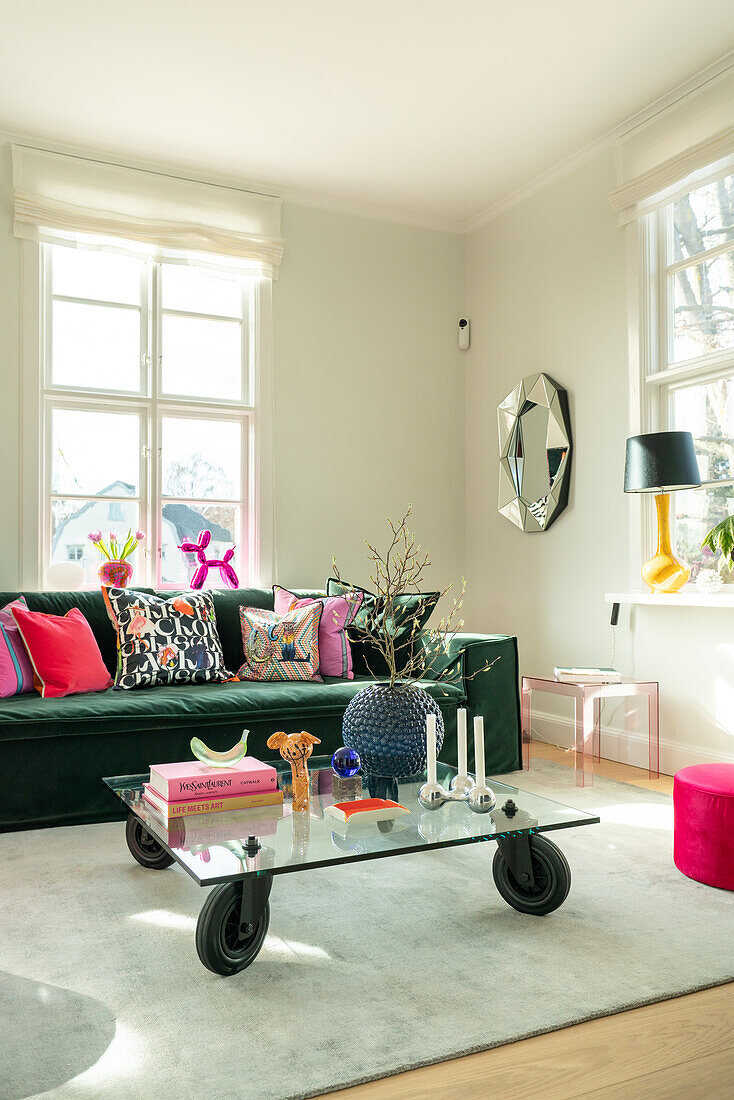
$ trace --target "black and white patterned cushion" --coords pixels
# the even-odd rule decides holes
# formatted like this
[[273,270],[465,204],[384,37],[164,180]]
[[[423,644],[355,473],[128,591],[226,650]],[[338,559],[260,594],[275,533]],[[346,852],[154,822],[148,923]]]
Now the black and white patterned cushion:
[[115,689],[128,689],[166,684],[221,682],[230,678],[231,674],[225,667],[221,643],[217,631],[213,595],[208,592],[189,592],[166,599],[156,596],[119,588],[102,588],[108,612],[118,634],[118,661],[114,684]]

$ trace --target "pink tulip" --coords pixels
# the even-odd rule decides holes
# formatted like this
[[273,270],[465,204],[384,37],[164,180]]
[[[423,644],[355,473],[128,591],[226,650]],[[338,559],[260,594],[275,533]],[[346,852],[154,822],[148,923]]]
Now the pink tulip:
[[89,533],[88,539],[94,543],[101,541],[102,535],[101,531],[94,531]]
[[145,533],[141,530],[137,530],[135,534],[135,537],[138,542],[142,541],[145,537]]

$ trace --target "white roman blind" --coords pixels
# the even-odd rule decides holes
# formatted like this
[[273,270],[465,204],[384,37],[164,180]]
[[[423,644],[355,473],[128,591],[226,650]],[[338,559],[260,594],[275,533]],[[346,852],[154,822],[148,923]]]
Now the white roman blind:
[[618,187],[610,194],[610,204],[618,212],[620,225],[627,224],[665,206],[683,194],[720,176],[734,164],[734,61],[729,56],[724,65],[705,83],[690,94],[681,94],[681,98],[626,134],[615,147]]
[[281,200],[276,197],[182,178],[14,144],[12,151],[15,236],[45,243],[73,243],[176,262],[231,266],[239,270],[277,279],[284,244],[280,235]]

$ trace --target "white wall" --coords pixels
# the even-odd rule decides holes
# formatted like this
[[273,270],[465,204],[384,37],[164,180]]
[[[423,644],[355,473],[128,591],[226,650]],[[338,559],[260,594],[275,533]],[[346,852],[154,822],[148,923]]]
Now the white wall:
[[[629,433],[625,238],[607,201],[615,182],[611,151],[546,187],[472,235],[467,242],[466,286],[473,333],[466,380],[467,479],[466,483],[468,622],[475,629],[518,633],[522,671],[531,675],[550,675],[555,664],[608,665],[611,654],[610,608],[603,602],[604,593],[641,586],[629,573],[631,504],[622,491],[625,439]],[[618,631],[617,666],[626,675],[661,681],[661,760],[667,771],[704,759],[734,758],[734,610],[638,607],[633,614],[623,609]],[[497,449],[496,406],[523,375],[543,370],[569,391],[574,440],[572,485],[569,506],[545,534],[525,534],[497,513]],[[607,740],[608,755],[642,764],[646,758],[646,720],[634,706],[607,706],[606,718],[621,734]],[[538,733],[564,744],[568,729],[552,719],[538,718]],[[551,715],[563,714],[548,696],[537,696],[537,706]]]
[[[412,498],[418,536],[432,550],[436,567],[430,580],[437,585],[461,575],[464,555],[463,446],[463,369],[455,337],[456,318],[463,307],[464,241],[460,236],[285,204],[282,212],[286,257],[273,293],[276,438],[275,471],[275,516],[280,582],[289,585],[324,585],[334,552],[353,581],[369,584],[363,538],[384,539],[386,514],[399,515]],[[12,235],[9,146],[0,146],[0,487],[0,591],[18,586],[19,491],[20,243]]]
[[431,550],[436,567],[433,580],[441,584],[462,575],[464,552],[464,369],[456,338],[456,321],[462,308],[464,240],[458,236],[289,205],[284,208],[283,231],[287,251],[279,282],[274,286],[275,431],[278,571],[284,583],[324,584],[335,552],[345,575],[368,584],[364,537],[385,543],[385,515],[398,516],[412,499],[418,538]]

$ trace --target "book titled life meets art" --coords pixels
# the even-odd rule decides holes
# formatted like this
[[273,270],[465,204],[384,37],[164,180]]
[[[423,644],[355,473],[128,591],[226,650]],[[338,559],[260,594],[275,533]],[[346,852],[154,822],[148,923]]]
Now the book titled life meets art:
[[172,801],[162,798],[147,782],[143,787],[143,799],[151,805],[166,823],[176,817],[217,813],[233,810],[255,809],[268,806],[282,805],[284,795],[278,790],[263,791],[246,794],[239,794]]
[[196,761],[150,765],[150,786],[160,796],[170,802],[189,799],[273,791],[277,789],[277,772],[275,768],[251,756],[246,756],[237,763],[226,768],[217,768]]

